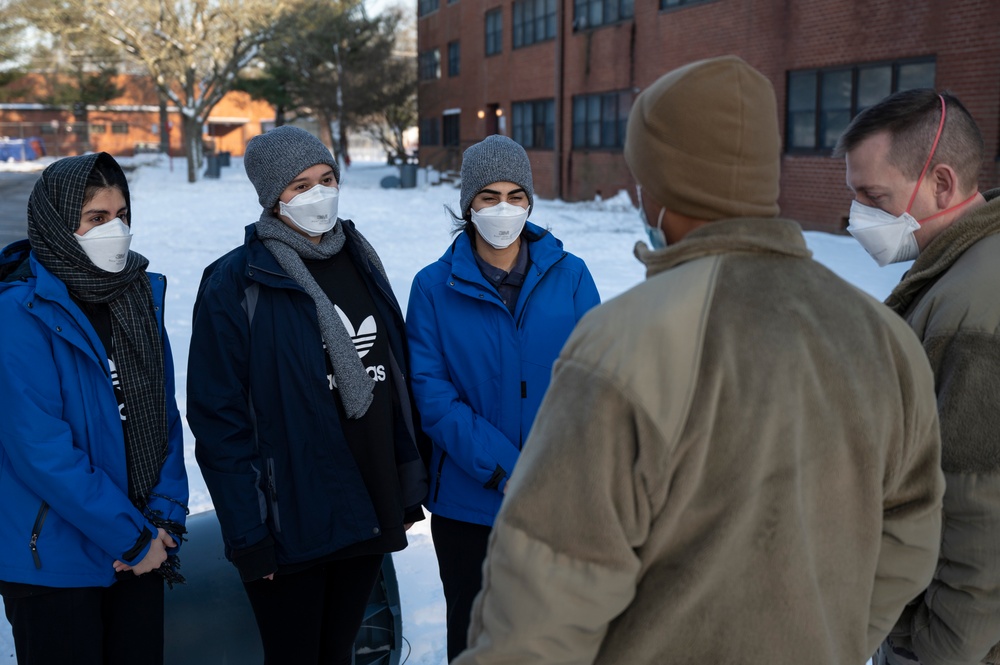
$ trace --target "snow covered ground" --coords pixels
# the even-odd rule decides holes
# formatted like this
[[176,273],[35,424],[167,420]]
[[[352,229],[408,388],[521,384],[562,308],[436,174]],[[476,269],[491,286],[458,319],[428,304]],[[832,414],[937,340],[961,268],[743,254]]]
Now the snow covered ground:
[[[245,225],[256,220],[260,210],[254,190],[243,172],[241,159],[235,158],[219,180],[204,179],[194,184],[187,183],[184,160],[148,156],[130,175],[134,235],[132,248],[150,258],[151,269],[168,275],[166,319],[174,354],[178,390],[177,399],[182,415],[185,411],[187,350],[191,329],[191,312],[203,267],[243,241]],[[398,299],[405,308],[411,280],[419,269],[438,258],[449,245],[451,224],[443,206],[458,207],[459,191],[451,186],[427,184],[435,175],[420,170],[416,189],[381,189],[380,180],[398,171],[383,164],[357,162],[343,174],[339,216],[351,219],[378,250]],[[572,203],[537,199],[531,221],[548,228],[563,241],[567,250],[585,259],[604,300],[609,299],[643,280],[644,268],[632,255],[632,246],[644,237],[636,208],[624,192],[609,200]],[[410,547],[393,556],[400,587],[404,636],[412,649],[407,662],[413,665],[445,665],[445,609],[428,522],[423,520],[409,532]],[[881,301],[910,264],[902,264],[880,269],[851,237],[808,231],[806,239],[817,260]],[[192,513],[211,508],[211,500],[194,458],[194,440],[185,424],[187,467],[190,479]],[[0,663],[12,661],[14,651],[9,625],[0,614]],[[27,168],[0,163],[0,171]]]

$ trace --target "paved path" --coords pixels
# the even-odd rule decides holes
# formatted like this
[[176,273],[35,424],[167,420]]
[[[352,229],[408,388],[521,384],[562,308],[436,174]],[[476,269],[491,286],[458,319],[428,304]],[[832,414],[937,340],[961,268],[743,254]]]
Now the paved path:
[[39,176],[38,172],[25,173],[17,172],[0,172],[0,248],[5,247],[9,243],[26,237],[26,213],[27,203],[32,187]]

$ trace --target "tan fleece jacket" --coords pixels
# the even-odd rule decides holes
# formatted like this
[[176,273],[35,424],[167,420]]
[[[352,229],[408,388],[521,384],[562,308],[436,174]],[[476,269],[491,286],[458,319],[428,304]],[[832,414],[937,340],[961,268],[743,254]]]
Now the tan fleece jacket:
[[558,663],[863,664],[895,622],[903,608],[930,580],[937,557],[943,482],[939,466],[939,437],[931,372],[918,341],[900,318],[811,259],[797,224],[786,219],[736,219],[709,223],[666,251],[642,252],[649,279],[585,316],[564,348],[532,432],[510,484],[494,530],[470,630],[470,647],[455,665]]
[[924,665],[969,665],[975,663],[1000,663],[1000,438],[1000,189],[984,194],[989,202],[959,219],[927,246],[886,302],[904,317],[922,341],[934,371],[942,435],[942,463],[947,481],[940,562],[931,585],[907,611],[893,632],[893,643],[913,651]]

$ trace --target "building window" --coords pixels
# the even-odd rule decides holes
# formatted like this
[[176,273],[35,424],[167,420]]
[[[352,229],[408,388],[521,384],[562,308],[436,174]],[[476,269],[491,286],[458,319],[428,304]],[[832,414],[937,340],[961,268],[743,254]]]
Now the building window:
[[539,42],[556,38],[556,0],[522,0],[513,4],[513,48],[518,48]]
[[674,8],[687,5],[698,4],[709,0],[661,0],[659,5],[661,10]]
[[436,11],[439,7],[439,0],[419,0],[418,5],[418,16],[422,17],[432,12]]
[[88,123],[84,122],[73,122],[67,124],[66,129],[68,133],[77,133],[79,134],[86,133],[88,128]]
[[426,118],[420,120],[419,129],[419,143],[423,146],[440,145],[440,132],[439,123],[437,118]]
[[458,41],[448,43],[448,73],[449,77],[454,77],[460,75],[460,47]]
[[574,0],[574,30],[580,30],[597,27],[632,18],[634,14],[634,0]]
[[934,88],[935,62],[933,58],[789,72],[787,81],[786,122],[786,149],[791,152],[815,152],[832,150],[842,133],[857,114],[894,92],[916,88]]
[[439,79],[441,75],[440,58],[440,52],[438,48],[419,54],[418,59],[419,76],[421,80],[430,80]]
[[578,96],[573,97],[573,148],[621,148],[624,144],[626,124],[632,101],[632,93],[628,91]]
[[554,145],[555,123],[555,108],[554,99],[528,102],[515,102],[512,106],[512,138],[526,148],[545,149],[552,149]]
[[106,124],[102,123],[93,123],[89,125],[89,130],[91,134],[105,134],[107,129]]
[[111,130],[113,134],[129,134],[129,128],[128,123],[122,122],[114,122],[111,126]]
[[498,8],[485,13],[485,30],[486,52],[486,56],[497,54],[502,51],[502,8]]
[[442,123],[442,145],[447,146],[458,146],[460,143],[460,113],[451,113],[443,116]]

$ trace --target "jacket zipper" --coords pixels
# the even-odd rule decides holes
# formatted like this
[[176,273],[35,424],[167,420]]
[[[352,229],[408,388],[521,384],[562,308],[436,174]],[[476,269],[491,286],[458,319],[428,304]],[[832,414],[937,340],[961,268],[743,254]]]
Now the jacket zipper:
[[444,463],[447,456],[447,452],[442,452],[437,471],[435,481],[435,486],[434,501],[437,502],[441,485],[441,477]]
[[274,458],[267,458],[268,488],[271,500],[274,524],[276,532],[281,532],[280,514],[278,504],[278,496],[276,488],[275,475],[275,469]]
[[49,510],[49,504],[43,501],[40,508],[33,526],[29,545],[36,569],[41,569],[42,565],[39,553],[37,547],[37,542]]
[[[528,303],[538,287],[537,283],[534,288],[529,292],[522,307],[520,315],[516,323],[516,327],[520,330],[524,315],[527,310]],[[539,284],[548,272],[566,257],[565,251],[548,269],[546,269],[539,280]]]

